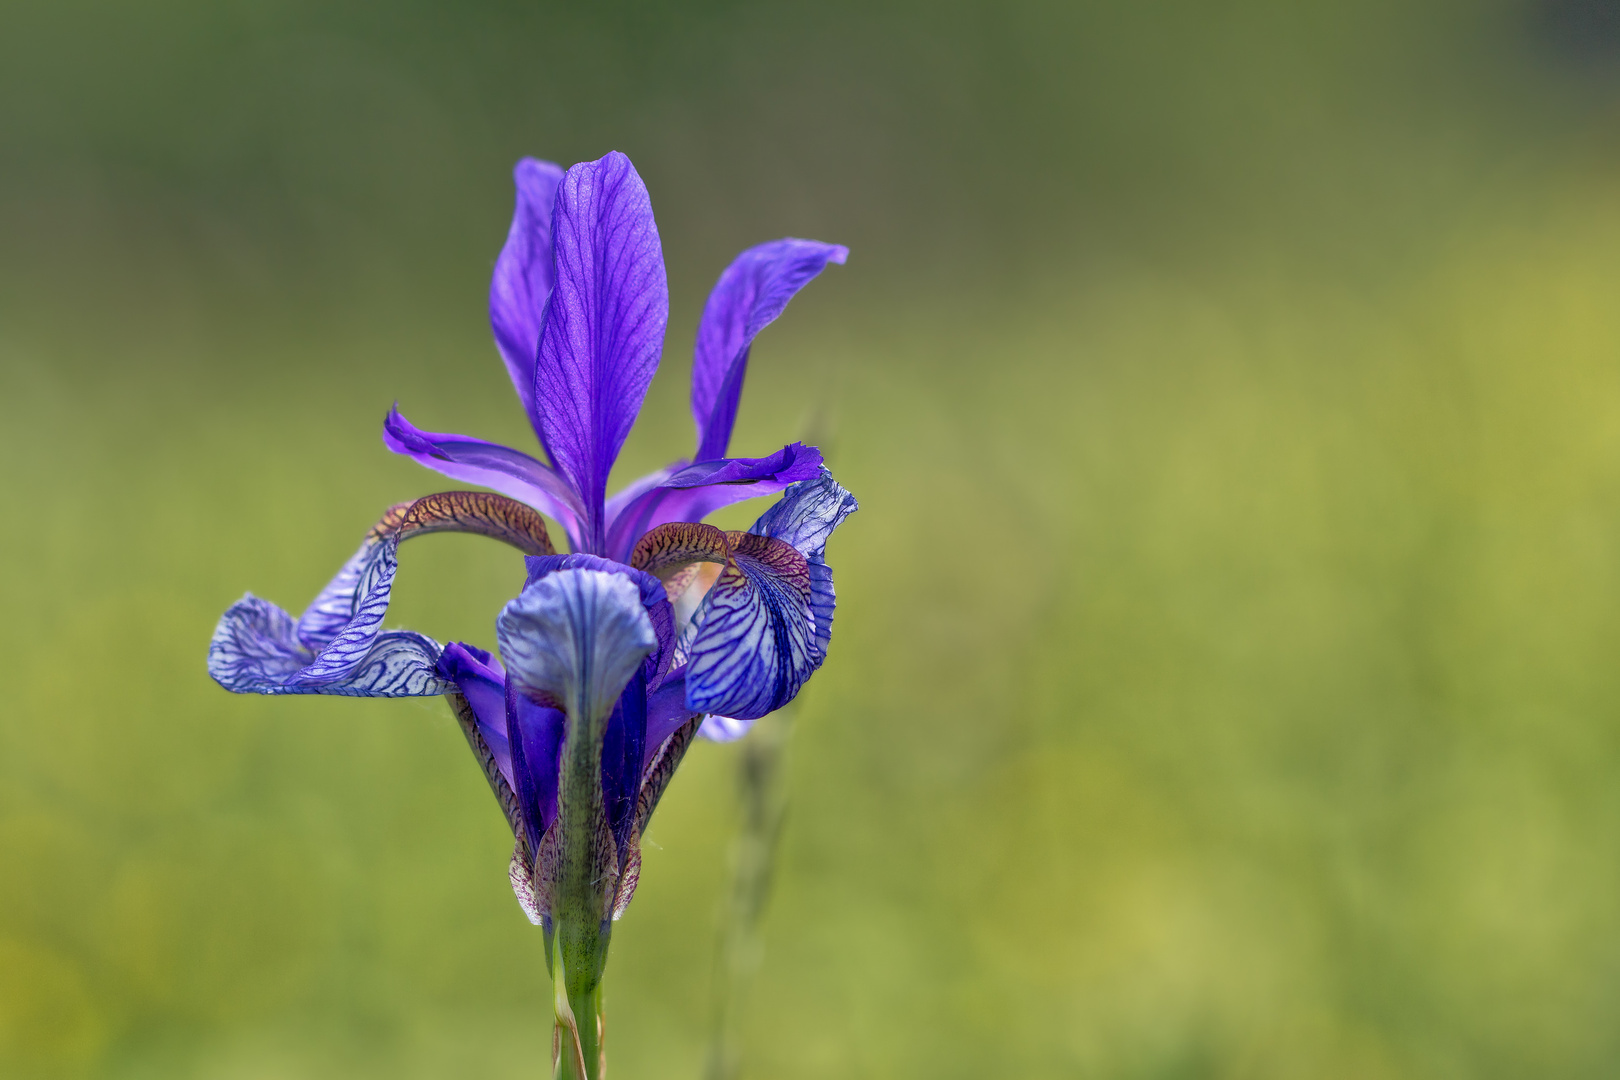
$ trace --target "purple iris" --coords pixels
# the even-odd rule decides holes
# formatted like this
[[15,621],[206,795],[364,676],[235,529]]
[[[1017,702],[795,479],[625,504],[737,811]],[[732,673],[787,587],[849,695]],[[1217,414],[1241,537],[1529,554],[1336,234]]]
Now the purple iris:
[[[210,646],[209,673],[229,691],[393,697],[446,694],[514,832],[513,886],[532,921],[551,926],[554,916],[603,927],[628,904],[639,870],[639,834],[694,735],[729,738],[793,698],[826,655],[834,609],[833,578],[823,556],[827,537],[857,505],[826,469],[817,450],[795,442],[762,459],[725,457],[753,339],[828,262],[845,262],[845,247],[787,238],[748,249],[725,270],[708,299],[697,334],[691,400],[698,433],[695,454],[606,497],[607,480],[659,363],[669,300],[659,238],[644,183],[623,154],[568,168],[527,158],[516,166],[517,208],[493,278],[489,311],[497,344],[549,464],[516,449],[465,436],[425,432],[391,410],[383,428],[388,447],[457,480],[499,492],[447,492],[393,507],[301,617],[249,595],[223,614]],[[504,541],[528,555],[526,585],[496,620],[501,663],[483,649],[382,627],[403,540],[435,531],[475,532]],[[779,491],[783,496],[746,532],[725,532],[701,520],[725,504]],[[606,937],[558,946],[571,973],[582,963],[599,973]],[[573,553],[555,552],[542,512],[563,526]]]

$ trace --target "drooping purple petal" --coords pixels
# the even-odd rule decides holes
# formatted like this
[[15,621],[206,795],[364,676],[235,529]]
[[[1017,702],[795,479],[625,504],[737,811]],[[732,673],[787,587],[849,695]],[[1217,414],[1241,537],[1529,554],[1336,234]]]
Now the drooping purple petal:
[[811,583],[811,609],[816,625],[814,652],[816,667],[823,662],[830,639],[836,599],[831,570],[825,560],[825,546],[830,535],[848,516],[859,508],[856,499],[833,478],[829,469],[822,465],[817,478],[791,486],[781,499],[764,513],[748,531],[754,535],[773,537],[791,545],[807,558]]
[[699,521],[721,507],[750,498],[774,494],[794,483],[817,476],[822,466],[821,453],[816,449],[796,442],[767,457],[723,459],[692,464],[628,501],[610,523],[607,548],[614,558],[626,559],[641,535],[658,525],[674,521]]
[[789,702],[818,664],[814,655],[815,623],[810,609],[811,587],[805,557],[788,544],[766,537],[731,533],[732,561],[724,567],[693,618],[687,652],[686,705],[695,712],[719,714],[740,719],[757,719]]
[[643,769],[649,763],[665,740],[695,715],[685,704],[685,669],[676,669],[658,689],[648,696],[645,747],[643,759]]
[[659,238],[646,188],[627,157],[617,152],[569,168],[558,188],[554,222],[556,282],[541,335],[534,388],[543,445],[555,468],[579,494],[582,505],[580,530],[584,551],[600,553],[605,542],[603,512],[608,474],[635,420],[658,363],[668,315],[668,292]]
[[505,691],[506,734],[511,754],[514,781],[513,788],[519,803],[525,831],[523,839],[531,853],[539,853],[542,838],[557,814],[559,759],[566,731],[566,720],[562,711],[534,701],[520,691],[513,680],[507,679]]
[[750,557],[747,544],[736,544],[738,572],[723,571],[697,611],[680,644],[689,657],[686,674],[688,707],[709,714],[699,734],[721,740],[739,737],[756,718],[785,705],[826,657],[835,604],[832,574],[824,559],[829,534],[859,506],[823,466],[815,479],[796,483],[753,526],[746,538],[789,547],[803,560],[797,564],[768,547]]
[[845,263],[848,248],[809,240],[787,238],[754,246],[738,255],[719,278],[706,303],[696,336],[691,396],[691,405],[699,441],[695,461],[707,461],[723,457],[729,444],[753,338],[779,316],[793,295],[823,270],[828,262]]
[[630,832],[633,827],[647,740],[647,682],[644,667],[633,674],[622,691],[606,726],[601,759],[601,781],[609,828],[613,832],[617,850],[622,856],[628,853]]
[[510,749],[508,744],[505,702],[505,675],[490,653],[465,643],[453,642],[446,646],[438,661],[438,671],[441,676],[453,682],[472,708],[479,732],[506,782],[515,791]]
[[554,281],[552,222],[557,187],[564,173],[560,165],[527,157],[519,161],[513,172],[517,200],[508,236],[496,262],[489,298],[490,320],[496,343],[527,415],[539,436],[538,414],[534,402],[534,368],[540,333]]
[[408,631],[381,631],[398,565],[397,548],[404,540],[437,532],[464,532],[496,538],[529,554],[553,551],[543,520],[533,508],[506,497],[485,492],[443,492],[391,507],[297,621],[276,605],[249,595],[222,615],[210,647],[209,671],[225,689],[246,693],[316,693],[355,696],[418,696],[450,692],[455,684],[434,670],[442,649],[432,639]]
[[576,544],[581,503],[565,480],[545,464],[518,450],[467,436],[423,431],[415,427],[394,407],[385,419],[384,440],[388,448],[440,473],[463,482],[488,487],[527,504],[559,521]]
[[329,639],[312,649],[300,635],[298,622],[278,606],[249,594],[223,614],[209,646],[208,671],[215,681],[231,692],[271,694],[317,694],[370,697],[432,696],[448,692],[454,686],[435,672],[441,646],[430,638],[408,631],[381,631],[381,624],[397,568],[397,539],[391,536],[356,555],[364,563],[355,574],[351,559],[338,576],[353,578],[352,617]]
[[357,597],[364,595],[360,587],[362,577],[377,559],[379,540],[369,535],[356,551],[299,617],[296,626],[296,638],[309,651],[318,652],[330,643],[354,619]]

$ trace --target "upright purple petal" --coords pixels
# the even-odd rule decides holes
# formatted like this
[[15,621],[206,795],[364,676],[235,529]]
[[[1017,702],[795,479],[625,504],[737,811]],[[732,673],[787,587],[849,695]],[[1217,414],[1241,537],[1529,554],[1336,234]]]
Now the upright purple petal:
[[695,460],[701,462],[723,457],[729,445],[752,341],[763,328],[778,317],[794,294],[822,271],[829,261],[843,265],[849,252],[846,247],[809,240],[788,238],[761,244],[742,252],[723,272],[708,299],[697,331],[692,380],[691,405],[699,441]]
[[415,427],[394,407],[385,419],[384,441],[389,449],[453,479],[490,488],[533,507],[561,523],[577,547],[581,504],[567,482],[545,464],[518,450],[467,436],[423,431]]
[[637,540],[650,529],[670,521],[700,521],[715,510],[738,501],[778,493],[794,483],[816,477],[823,466],[819,450],[796,442],[767,457],[752,459],[741,458],[706,461],[690,465],[627,501],[609,524],[607,550],[615,559],[627,559]]
[[583,550],[600,554],[605,543],[603,512],[608,474],[634,422],[657,367],[667,320],[668,293],[660,242],[647,191],[628,158],[618,152],[569,168],[558,188],[554,222],[556,281],[540,341],[534,384],[542,442],[554,466],[580,495]]
[[541,327],[554,282],[552,228],[556,191],[564,172],[558,164],[526,157],[513,168],[516,202],[508,237],[497,260],[491,284],[489,304],[491,324],[495,340],[521,402],[538,435],[540,429],[534,401],[534,368]]

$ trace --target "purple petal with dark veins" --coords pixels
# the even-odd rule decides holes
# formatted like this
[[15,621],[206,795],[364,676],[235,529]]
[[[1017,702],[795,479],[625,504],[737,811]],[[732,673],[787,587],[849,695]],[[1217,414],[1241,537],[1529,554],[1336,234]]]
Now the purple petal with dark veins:
[[605,541],[603,511],[608,474],[634,422],[658,363],[668,314],[668,293],[659,237],[646,188],[627,157],[617,152],[569,168],[558,188],[554,222],[556,284],[541,335],[536,368],[535,393],[543,445],[555,468],[581,496],[580,532],[585,552],[601,553]]
[[554,282],[552,228],[556,190],[564,172],[558,164],[526,157],[513,168],[516,202],[508,237],[495,264],[489,299],[490,319],[494,337],[515,388],[538,437],[540,429],[534,401],[534,368],[541,327]]
[[415,427],[394,407],[385,419],[384,440],[389,449],[453,479],[492,489],[531,506],[560,522],[576,545],[581,503],[564,479],[546,465],[519,450],[467,436],[423,431]]
[[740,573],[723,572],[700,606],[682,644],[689,654],[686,674],[688,707],[709,714],[699,734],[722,740],[741,736],[753,720],[788,703],[826,656],[835,604],[832,574],[824,559],[829,534],[859,505],[823,466],[815,479],[795,483],[755,524],[747,536],[788,546],[804,560],[797,564],[768,549],[752,553],[738,544],[736,559]]
[[566,728],[566,719],[561,711],[534,702],[518,690],[510,678],[506,683],[505,703],[506,730],[514,777],[513,788],[521,807],[528,851],[538,854],[542,837],[556,816],[559,760]]
[[754,246],[738,255],[719,278],[706,303],[695,341],[691,404],[698,437],[697,462],[723,458],[729,444],[753,338],[779,316],[793,295],[823,270],[828,262],[845,263],[848,248],[809,240],[787,238]]
[[791,700],[818,664],[814,655],[815,623],[810,608],[810,583],[806,558],[790,545],[768,538],[731,533],[732,562],[724,567],[692,619],[686,673],[686,704],[691,710],[748,720],[763,716]]
[[278,606],[249,594],[224,613],[210,642],[208,673],[224,688],[237,693],[300,694],[375,697],[428,696],[446,693],[454,686],[435,672],[441,647],[430,638],[408,631],[381,631],[381,624],[397,568],[397,538],[390,537],[361,550],[362,566],[354,573],[353,560],[340,571],[339,580],[352,575],[352,615],[341,629],[314,649],[300,636],[300,624]]
[[825,547],[828,538],[847,516],[859,508],[856,499],[834,479],[830,471],[822,466],[817,477],[790,487],[784,497],[766,511],[748,531],[754,535],[768,536],[787,542],[807,558],[811,583],[811,609],[816,625],[814,656],[817,667],[823,662],[829,642],[835,607],[835,594],[831,570],[825,561]]
[[297,620],[296,633],[298,641],[311,652],[318,652],[330,643],[353,619],[362,576],[377,558],[380,541],[369,536]]
[[453,642],[446,646],[438,662],[438,671],[441,676],[452,681],[471,706],[481,735],[508,785],[515,791],[505,709],[505,675],[490,653],[460,642]]
[[745,499],[777,493],[793,483],[816,477],[822,466],[820,450],[796,442],[769,456],[755,459],[737,458],[708,461],[690,465],[627,502],[610,524],[607,548],[614,558],[627,559],[641,535],[658,525],[674,521],[697,522],[719,508]]

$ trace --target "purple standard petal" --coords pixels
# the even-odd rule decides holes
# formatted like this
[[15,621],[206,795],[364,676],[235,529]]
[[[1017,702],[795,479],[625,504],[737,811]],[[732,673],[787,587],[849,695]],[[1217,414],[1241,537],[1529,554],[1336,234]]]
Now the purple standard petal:
[[299,694],[374,697],[429,696],[447,693],[454,686],[435,671],[441,649],[433,639],[407,631],[381,631],[381,625],[397,569],[397,536],[366,544],[343,568],[334,582],[352,581],[350,619],[327,640],[310,642],[300,634],[300,624],[282,609],[250,594],[224,612],[209,645],[208,673],[224,688],[236,693]]
[[394,407],[385,419],[384,440],[388,448],[440,473],[463,482],[491,488],[555,518],[565,529],[577,547],[581,503],[563,478],[535,458],[505,446],[465,436],[424,431],[415,427]]
[[538,436],[540,429],[534,401],[534,368],[541,327],[554,282],[552,228],[556,191],[564,173],[560,165],[526,157],[513,168],[516,201],[509,234],[497,260],[491,284],[489,307],[493,334],[516,391]]
[[708,299],[697,331],[692,380],[691,405],[698,436],[697,462],[723,458],[729,444],[753,338],[779,316],[791,298],[831,262],[843,264],[849,255],[846,247],[790,237],[756,246],[741,253],[723,272]]
[[823,466],[819,449],[794,443],[767,457],[752,459],[739,458],[700,462],[685,468],[628,501],[611,521],[606,548],[615,558],[626,559],[640,537],[654,527],[672,521],[698,522],[718,508],[743,500],[780,492],[792,484],[816,477]]
[[582,550],[601,554],[605,540],[603,511],[608,474],[634,422],[658,363],[668,315],[668,291],[658,233],[645,187],[627,157],[617,152],[569,168],[558,189],[554,223],[556,281],[541,337],[536,366],[535,398],[540,411],[541,440],[554,466],[580,496]]

